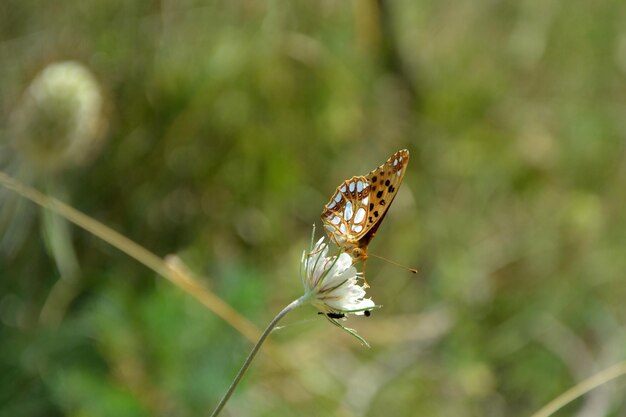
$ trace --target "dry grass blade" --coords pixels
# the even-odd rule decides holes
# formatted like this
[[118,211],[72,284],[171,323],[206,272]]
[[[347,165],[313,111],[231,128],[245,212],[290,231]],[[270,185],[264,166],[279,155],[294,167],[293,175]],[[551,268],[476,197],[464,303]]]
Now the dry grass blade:
[[23,197],[44,208],[52,211],[110,244],[165,278],[189,294],[225,321],[254,344],[261,334],[257,327],[236,311],[232,307],[199,283],[180,266],[164,260],[128,238],[70,206],[21,183],[0,170],[0,184]]
[[548,417],[569,403],[590,391],[622,375],[626,374],[626,361],[614,365],[592,376],[576,385],[559,396],[531,416],[532,417]]

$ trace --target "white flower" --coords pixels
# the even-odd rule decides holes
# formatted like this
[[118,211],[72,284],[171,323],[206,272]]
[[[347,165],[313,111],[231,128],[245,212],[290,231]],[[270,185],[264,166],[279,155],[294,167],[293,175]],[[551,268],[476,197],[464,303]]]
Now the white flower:
[[336,256],[328,256],[328,245],[322,237],[308,253],[303,253],[301,275],[305,292],[305,299],[321,312],[333,319],[340,318],[349,313],[361,315],[376,307],[375,303],[369,298],[364,298],[366,294],[364,287],[358,284],[360,277],[356,269],[352,264],[352,259],[347,253],[343,252]]

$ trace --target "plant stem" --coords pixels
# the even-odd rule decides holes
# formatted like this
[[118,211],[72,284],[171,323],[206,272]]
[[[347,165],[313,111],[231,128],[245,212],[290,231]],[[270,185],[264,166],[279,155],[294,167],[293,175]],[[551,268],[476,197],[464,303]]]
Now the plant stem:
[[302,297],[288,304],[269,324],[265,330],[264,330],[259,339],[246,359],[243,365],[231,384],[228,390],[212,413],[210,417],[217,417],[229,399],[245,373],[254,358],[267,337],[282,318],[293,309],[303,304],[305,297]]

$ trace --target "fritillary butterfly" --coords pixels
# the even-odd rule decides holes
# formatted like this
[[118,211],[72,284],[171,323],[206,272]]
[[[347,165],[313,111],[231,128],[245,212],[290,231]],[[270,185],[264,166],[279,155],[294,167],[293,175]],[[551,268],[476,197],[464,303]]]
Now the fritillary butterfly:
[[335,193],[325,208],[321,216],[327,233],[337,246],[341,248],[351,255],[354,261],[361,260],[365,261],[368,257],[367,250],[368,245],[374,236],[395,197],[403,179],[406,168],[409,161],[409,150],[400,150],[390,157],[383,165],[364,176],[354,176],[339,185]]

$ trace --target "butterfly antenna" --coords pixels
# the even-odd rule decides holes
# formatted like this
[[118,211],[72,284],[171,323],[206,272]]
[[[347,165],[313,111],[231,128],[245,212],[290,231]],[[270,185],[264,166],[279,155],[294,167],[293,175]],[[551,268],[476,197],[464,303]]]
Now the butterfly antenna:
[[369,256],[377,258],[387,262],[391,264],[407,270],[412,273],[417,274],[418,270],[414,268],[411,268],[405,265],[400,264],[378,255],[369,252]]

